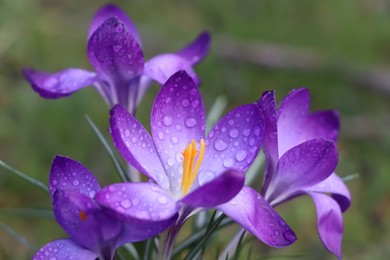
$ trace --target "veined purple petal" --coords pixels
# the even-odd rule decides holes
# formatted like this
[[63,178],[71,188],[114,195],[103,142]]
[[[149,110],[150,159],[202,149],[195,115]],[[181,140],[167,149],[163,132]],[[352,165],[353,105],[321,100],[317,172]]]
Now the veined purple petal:
[[92,173],[80,163],[76,161],[69,158],[62,156],[58,155],[54,158],[50,172],[49,181],[49,185],[52,201],[54,193],[58,190],[72,191],[76,191],[81,193],[91,198],[94,197],[96,192],[100,190],[100,186],[98,182]]
[[97,259],[100,256],[94,252],[83,247],[78,244],[71,239],[61,239],[59,240],[55,240],[49,243],[44,246],[33,256],[32,260],[47,260],[51,259],[62,260],[74,259],[93,260]]
[[59,98],[68,96],[82,88],[86,87],[93,84],[99,80],[96,73],[80,69],[74,68],[66,69],[62,71],[55,73],[48,73],[39,71],[32,68],[26,68],[22,71],[27,81],[29,81],[32,87],[41,97],[52,99]]
[[161,84],[163,84],[175,73],[180,70],[185,70],[191,77],[195,82],[198,85],[200,81],[198,77],[192,67],[192,65],[189,61],[182,57],[176,54],[166,53],[168,54],[162,54],[155,56],[151,59],[145,63],[144,74]]
[[110,255],[113,255],[115,242],[115,239],[119,234],[121,230],[121,223],[116,219],[114,219],[105,214],[95,202],[89,197],[76,191],[69,191],[57,190],[53,196],[53,208],[55,217],[57,221],[61,226],[69,235],[69,236],[79,244],[97,253],[105,255],[110,252],[102,252],[103,245],[111,249]]
[[316,184],[324,180],[330,176],[336,168],[338,161],[338,156],[337,149],[334,142],[329,140],[319,138],[307,141],[287,151],[279,160],[277,167],[266,194],[267,201],[274,204],[284,200],[296,192]]
[[205,141],[206,145],[205,157],[200,169],[213,171],[217,175],[223,172],[227,169],[236,169],[245,172],[256,157],[261,146],[264,134],[264,120],[260,110],[256,105],[252,104],[244,105],[238,107],[226,115],[211,129]]
[[278,139],[278,148],[280,157],[288,150],[297,145],[301,142],[300,136],[304,128],[306,119],[308,115],[309,109],[310,96],[309,91],[305,88],[301,88],[296,90],[291,91],[287,97],[283,100],[278,112],[278,121],[277,125]]
[[132,221],[157,222],[171,219],[177,212],[179,208],[174,199],[170,197],[170,195],[160,187],[153,183],[150,182],[146,183],[119,183],[110,185],[104,188],[97,194],[95,199],[97,203],[106,209],[108,209],[118,218],[124,221],[132,223]]
[[110,112],[111,115],[110,120],[110,128],[113,141],[119,152],[127,161],[130,164],[156,182],[165,189],[169,189],[169,181],[162,166],[152,139],[150,135],[138,120],[128,112],[120,105],[116,105]]
[[329,251],[340,259],[342,258],[341,247],[342,236],[343,230],[343,223],[342,216],[340,208],[336,202],[330,197],[324,194],[313,192],[307,192],[312,198],[314,202],[316,207],[317,217],[317,222],[319,235],[322,241],[325,246]]
[[332,173],[328,178],[315,185],[305,189],[305,191],[312,192],[330,193],[335,201],[338,203],[340,207],[342,212],[346,211],[349,207],[351,202],[351,196],[349,191],[347,187],[340,177],[335,173]]
[[294,243],[297,239],[295,234],[280,216],[258,193],[249,187],[245,186],[244,187],[237,196],[227,203],[224,204],[217,207],[217,209],[223,212],[266,244],[273,247],[284,247]]
[[236,196],[238,192],[242,189],[245,180],[245,176],[243,172],[235,170],[228,170],[226,171],[210,181],[207,179],[205,184],[201,183],[199,187],[198,187],[183,198],[179,202],[195,207],[207,208],[211,208],[216,206],[227,202],[231,199]]
[[112,17],[116,17],[121,21],[122,21],[127,29],[131,35],[137,42],[140,45],[142,45],[141,39],[137,30],[133,22],[132,21],[122,9],[117,6],[113,4],[107,4],[103,6],[95,13],[95,14],[91,22],[88,32],[88,40],[91,36],[98,28],[101,25],[108,19]]
[[207,54],[209,50],[211,38],[210,35],[207,31],[203,31],[205,32],[200,33],[196,39],[184,48],[178,52],[177,53],[180,57],[184,58],[187,61],[192,65],[194,65],[201,61],[200,60],[204,59]]
[[182,153],[191,142],[194,139],[198,146],[200,141],[203,137],[205,126],[205,113],[202,99],[198,88],[190,76],[185,71],[179,71],[172,76],[164,85],[160,90],[153,105],[151,116],[151,130],[154,142],[166,172],[170,173],[170,179],[173,187],[177,187],[181,183],[180,172],[178,168],[182,168]]
[[261,98],[257,104],[261,111],[264,117],[265,125],[265,129],[263,146],[263,150],[265,154],[266,158],[264,169],[263,183],[262,190],[263,195],[266,191],[271,180],[277,163],[279,159],[278,150],[278,145],[277,120],[277,116],[275,96],[275,91],[267,91],[263,93]]
[[330,110],[328,111],[320,111],[312,113],[308,116],[306,121],[303,135],[301,139],[308,140],[315,138],[323,138],[332,140],[337,141],[339,129],[340,127],[339,116],[337,112],[338,111]]
[[93,33],[88,42],[88,56],[91,63],[99,74],[108,82],[125,85],[128,81],[142,73],[144,62],[143,54],[140,46],[130,33],[122,21],[115,17],[112,17],[108,19]]

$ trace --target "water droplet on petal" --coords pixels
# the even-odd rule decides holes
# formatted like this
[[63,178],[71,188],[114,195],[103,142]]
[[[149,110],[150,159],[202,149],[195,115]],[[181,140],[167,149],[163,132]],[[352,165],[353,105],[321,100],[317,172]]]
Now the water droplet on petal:
[[235,128],[233,128],[229,130],[229,136],[233,138],[234,138],[238,137],[239,133],[239,130]]
[[228,143],[227,143],[221,139],[216,139],[214,142],[214,148],[218,151],[225,151],[223,150],[227,149],[228,145]]
[[161,141],[162,140],[164,139],[164,135],[163,132],[159,131],[161,132],[158,132],[158,137]]
[[132,200],[132,204],[135,206],[137,206],[139,203],[139,199],[135,198]]
[[130,131],[127,129],[125,129],[125,133],[124,131],[125,137],[129,137],[130,135]]
[[241,150],[237,152],[236,156],[236,160],[240,162],[244,160],[247,156],[247,151],[245,150]]
[[283,237],[290,242],[292,242],[296,240],[297,238],[295,234],[292,232],[294,231],[288,230],[283,233]]
[[170,157],[170,158],[167,159],[167,162],[168,166],[173,166],[175,163],[175,159],[174,159]]
[[234,120],[232,119],[231,118],[228,122],[229,125],[233,125],[234,124]]
[[131,140],[134,144],[135,143],[137,142],[137,138],[133,137],[132,136]]
[[121,203],[122,207],[126,209],[130,207],[131,206],[131,202],[129,200],[125,199],[126,200],[122,200]]
[[171,137],[171,141],[173,144],[177,144],[178,142],[178,138],[174,136]]
[[168,202],[167,197],[163,196],[162,196],[158,198],[158,202],[163,205],[164,205]]
[[182,106],[184,107],[188,107],[189,105],[189,100],[187,99],[183,99],[182,102]]
[[243,130],[243,135],[245,136],[249,136],[251,132],[251,129],[247,128]]
[[223,165],[228,168],[233,167],[235,163],[233,159],[229,158],[228,158],[223,161]]
[[122,23],[119,23],[115,25],[115,28],[114,26],[115,31],[119,33],[123,31],[124,27]]
[[78,180],[74,180],[73,183],[74,186],[78,186],[79,185],[79,181]]
[[167,127],[172,125],[173,121],[172,117],[168,116],[164,116],[162,120],[163,123],[166,127],[167,125]]
[[185,125],[190,128],[196,126],[197,122],[195,118],[189,117],[190,118],[186,118],[185,121]]

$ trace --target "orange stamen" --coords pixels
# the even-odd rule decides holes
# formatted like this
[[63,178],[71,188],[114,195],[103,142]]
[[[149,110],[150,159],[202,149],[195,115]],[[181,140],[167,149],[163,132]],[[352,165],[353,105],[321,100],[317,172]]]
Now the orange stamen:
[[79,212],[80,219],[83,221],[85,221],[88,215],[83,211],[81,209]]
[[[181,189],[183,193],[183,194],[187,194],[191,186],[195,180],[199,169],[204,157],[205,147],[205,143],[203,139],[201,139],[200,144],[200,148],[199,155],[198,155],[198,151],[196,149],[196,144],[195,140],[192,140],[190,144],[188,144],[186,148],[182,153],[184,159],[183,160],[183,172],[181,185]],[[197,156],[199,157],[195,158]]]

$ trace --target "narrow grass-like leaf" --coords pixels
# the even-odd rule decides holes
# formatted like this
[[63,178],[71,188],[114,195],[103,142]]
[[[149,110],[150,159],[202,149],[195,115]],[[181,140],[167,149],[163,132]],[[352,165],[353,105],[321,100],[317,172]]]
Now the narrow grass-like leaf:
[[122,180],[122,181],[126,182],[131,181],[125,172],[125,171],[120,163],[120,162],[116,156],[114,151],[107,141],[103,134],[101,132],[88,115],[85,115],[87,121],[105,149],[109,155],[116,168],[119,175]]
[[238,242],[233,259],[241,259],[239,258],[242,251],[243,243],[242,244],[245,234],[246,234],[246,230],[244,230],[241,235]]
[[348,182],[358,179],[360,177],[359,174],[360,173],[357,173],[353,174],[346,176],[342,178],[343,182]]
[[217,228],[218,226],[226,216],[223,213],[221,216],[217,218],[217,219],[211,226],[207,228],[207,231],[203,237],[198,243],[194,249],[190,252],[188,254],[185,258],[185,260],[187,260],[194,259],[198,253],[206,244],[208,240],[213,233]]
[[136,249],[133,244],[129,243],[126,244],[122,246],[124,247],[122,248],[126,249],[126,250],[133,258],[134,259],[140,259],[140,257]]
[[258,155],[250,167],[247,171],[245,175],[245,185],[250,186],[256,179],[256,178],[261,171],[260,170],[263,165],[265,161],[265,157],[263,153],[259,153]]
[[2,230],[6,233],[13,237],[20,243],[30,249],[35,251],[38,249],[33,245],[23,236],[19,234],[14,230],[8,226],[3,223],[0,222],[0,230]]
[[17,170],[11,166],[0,160],[0,166],[1,166],[9,171],[14,174],[20,177],[37,186],[48,192],[49,190],[47,186],[41,182],[21,172]]
[[208,132],[214,124],[218,121],[227,105],[227,101],[225,97],[221,96],[219,96],[214,103],[208,114],[206,121],[207,131],[205,132]]
[[29,217],[34,217],[41,218],[54,219],[54,216],[52,210],[42,209],[22,208],[3,208],[1,209],[0,210],[0,215],[6,216],[10,216]]
[[[206,227],[194,233],[190,236],[184,240],[173,249],[172,257],[174,257],[181,253],[182,251],[191,246],[192,246],[198,242],[202,237],[205,233],[205,230],[208,228]],[[217,230],[221,229],[233,223],[234,223],[234,221],[230,219],[224,219],[222,222],[216,229]]]
[[143,260],[148,260],[152,259],[153,252],[153,248],[154,238],[151,238],[146,241],[145,252],[144,250]]

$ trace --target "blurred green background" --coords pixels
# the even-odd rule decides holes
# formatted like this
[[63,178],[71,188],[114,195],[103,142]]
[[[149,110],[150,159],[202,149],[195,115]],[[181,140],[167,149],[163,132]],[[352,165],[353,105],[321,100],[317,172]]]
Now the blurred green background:
[[[390,0],[339,0],[317,1],[308,0],[294,1],[289,0],[195,1],[114,1],[126,11],[138,27],[143,40],[145,57],[149,58],[156,54],[178,50],[205,28],[211,32],[213,40],[209,55],[196,69],[202,81],[201,91],[204,97],[206,109],[210,109],[217,96],[225,96],[228,101],[228,110],[240,104],[254,102],[266,89],[276,89],[279,101],[293,88],[308,86],[312,95],[312,110],[336,109],[341,113],[342,127],[339,143],[340,159],[337,172],[342,176],[358,173],[359,178],[348,183],[353,197],[352,207],[344,214],[345,229],[343,241],[344,259],[388,259],[390,255],[390,120]],[[52,72],[69,67],[90,68],[86,55],[86,33],[92,15],[106,1],[1,0],[0,8],[0,159],[22,171],[46,183],[52,159],[56,153],[65,155],[81,162],[95,174],[103,185],[119,180],[108,156],[86,122],[85,115],[89,115],[103,131],[108,127],[108,108],[98,94],[91,88],[85,89],[68,98],[51,101],[40,98],[22,78],[21,69],[26,65]],[[9,214],[11,208],[51,208],[49,194],[0,168],[0,224],[0,259],[29,259],[35,252],[4,231],[6,226],[21,234],[37,248],[53,239],[66,236],[53,219]],[[317,235],[315,211],[309,198],[300,198],[277,209],[296,232],[299,239],[293,246],[283,249],[270,249],[255,241],[253,259],[270,256],[280,259],[296,257],[304,259],[333,259],[323,247]],[[148,116],[157,87],[153,86],[147,94],[137,116],[148,125]],[[216,246],[224,242],[217,240]]]

